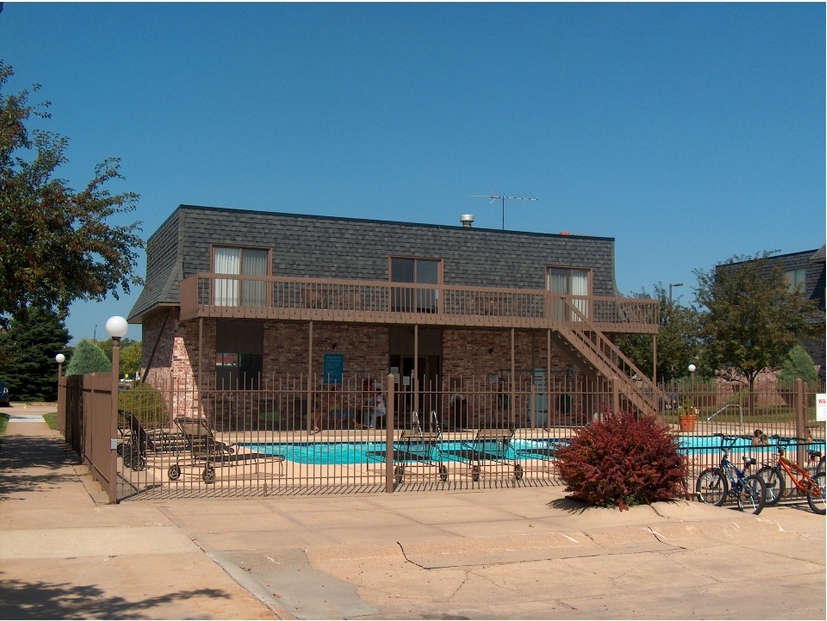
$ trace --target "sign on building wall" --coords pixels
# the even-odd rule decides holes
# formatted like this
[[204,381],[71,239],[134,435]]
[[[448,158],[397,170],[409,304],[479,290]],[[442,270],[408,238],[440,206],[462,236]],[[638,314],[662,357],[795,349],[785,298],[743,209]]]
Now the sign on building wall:
[[343,376],[344,364],[344,354],[329,353],[324,355],[324,377],[326,383],[331,384],[341,385]]

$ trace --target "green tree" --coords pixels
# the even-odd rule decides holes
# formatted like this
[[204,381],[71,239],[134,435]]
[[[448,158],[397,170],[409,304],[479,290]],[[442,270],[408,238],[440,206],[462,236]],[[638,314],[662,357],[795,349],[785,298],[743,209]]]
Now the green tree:
[[141,369],[142,349],[142,343],[138,341],[121,347],[120,356],[120,377],[130,377],[134,379]]
[[[119,288],[128,293],[132,284],[141,284],[141,279],[133,272],[137,263],[137,250],[143,247],[143,242],[135,233],[140,223],[118,226],[107,223],[108,218],[134,210],[139,195],[129,192],[112,195],[106,187],[112,181],[120,179],[120,160],[109,157],[96,167],[92,179],[82,191],[74,191],[65,180],[54,176],[57,168],[68,161],[65,155],[68,138],[36,128],[29,131],[26,126],[35,119],[48,119],[48,101],[33,106],[29,104],[29,90],[7,96],[3,91],[14,71],[0,60],[0,283],[0,322],[7,326],[9,315],[15,316],[28,307],[51,309],[63,318],[73,300],[102,300],[110,293],[117,299]],[[34,85],[31,92],[39,90],[39,85]]]
[[[120,340],[119,371],[119,377],[133,376],[140,371],[141,355],[142,351],[141,342],[125,337]],[[113,340],[111,339],[93,341],[105,354],[111,363],[112,358]]]
[[811,357],[801,345],[795,344],[789,352],[782,365],[779,377],[779,382],[791,383],[798,379],[800,379],[812,386],[818,386],[818,372]]
[[88,339],[84,339],[79,342],[75,348],[71,359],[66,367],[65,375],[69,376],[78,375],[95,372],[106,372],[110,371],[112,367],[111,362],[103,351],[92,341]]
[[727,373],[733,370],[745,378],[749,387],[749,412],[754,412],[754,383],[757,376],[763,369],[780,369],[790,349],[803,337],[816,337],[816,330],[811,320],[816,310],[815,303],[805,299],[799,289],[790,287],[780,266],[768,263],[771,253],[765,252],[752,257],[736,255],[709,271],[695,270],[698,281],[695,300],[704,310],[701,317],[701,333],[704,344],[704,362],[716,371]]
[[57,364],[54,356],[60,352],[67,356],[70,352],[67,346],[70,336],[62,320],[51,311],[34,309],[21,312],[10,324],[8,332],[0,333],[0,359],[4,360],[0,366],[2,378],[14,389],[15,398],[24,401],[54,401],[57,397]]
[[[698,312],[694,308],[686,307],[671,302],[662,283],[654,285],[654,297],[659,300],[660,322],[657,337],[657,381],[669,381],[685,375],[690,362],[697,359],[700,346]],[[653,367],[653,341],[650,335],[619,335],[616,340],[616,344],[627,357],[641,370],[650,372]],[[631,296],[640,299],[654,299],[645,290]]]

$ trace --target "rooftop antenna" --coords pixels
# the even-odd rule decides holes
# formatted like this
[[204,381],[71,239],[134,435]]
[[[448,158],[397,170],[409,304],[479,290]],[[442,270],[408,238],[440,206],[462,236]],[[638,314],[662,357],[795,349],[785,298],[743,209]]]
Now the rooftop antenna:
[[533,197],[519,196],[511,196],[499,195],[492,191],[489,195],[470,195],[471,198],[486,198],[490,199],[490,204],[497,200],[500,200],[502,204],[502,229],[505,230],[505,200],[516,200],[537,201],[538,199]]

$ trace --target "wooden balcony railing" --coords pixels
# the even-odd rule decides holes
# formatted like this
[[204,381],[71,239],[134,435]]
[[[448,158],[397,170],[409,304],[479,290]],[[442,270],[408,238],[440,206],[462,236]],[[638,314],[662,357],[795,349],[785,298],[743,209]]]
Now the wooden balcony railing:
[[624,297],[566,296],[545,290],[409,284],[382,281],[332,280],[282,277],[242,276],[202,273],[180,281],[181,320],[188,320],[200,317],[319,321],[472,327],[553,328],[561,322],[581,321],[584,316],[598,329],[612,333],[656,333],[659,325],[659,301]]

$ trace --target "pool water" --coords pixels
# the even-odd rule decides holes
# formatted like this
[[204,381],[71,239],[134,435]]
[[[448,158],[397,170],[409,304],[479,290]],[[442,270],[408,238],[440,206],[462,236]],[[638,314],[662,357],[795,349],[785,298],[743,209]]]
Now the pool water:
[[[722,453],[721,437],[717,436],[681,436],[679,439],[681,452],[705,453]],[[769,452],[774,455],[777,447],[776,441],[771,440],[769,445],[752,446],[752,438],[739,436],[731,446],[727,445],[729,452],[741,454],[748,451]],[[817,440],[805,445],[808,450],[819,451],[824,454],[826,442]],[[788,452],[796,450],[797,445],[792,443],[784,449]]]
[[[504,448],[501,442],[443,441],[433,446],[416,442],[394,442],[395,461],[412,463],[422,461],[466,462],[470,459],[487,457],[507,461],[534,459],[550,459],[556,446],[568,441],[561,439],[514,439]],[[262,443],[245,445],[249,450],[270,455],[281,455],[294,463],[324,465],[349,465],[384,462],[387,447],[384,442],[293,442],[289,443]],[[680,453],[707,454],[721,455],[721,438],[713,436],[680,436]],[[730,454],[742,454],[750,450],[775,451],[775,445],[756,447],[751,445],[751,438],[740,436],[730,450]],[[825,443],[817,441],[808,445],[809,450],[825,451]],[[787,450],[793,450],[793,444]]]
[[[511,461],[517,459],[548,458],[558,440],[525,440],[519,439],[511,442],[504,450],[503,444],[495,441],[478,442],[442,441],[433,446],[416,442],[395,442],[394,447],[397,461],[409,462],[426,461],[442,461],[453,462],[488,456],[499,459]],[[245,445],[249,450],[270,455],[282,455],[286,459],[297,463],[323,465],[350,465],[384,461],[387,445],[383,442],[338,442],[334,443],[316,442],[298,443],[266,443]]]

